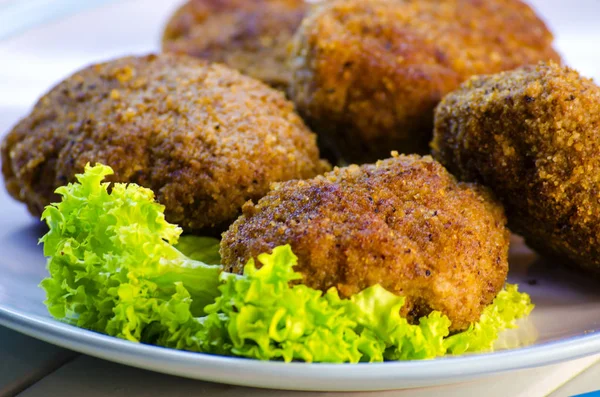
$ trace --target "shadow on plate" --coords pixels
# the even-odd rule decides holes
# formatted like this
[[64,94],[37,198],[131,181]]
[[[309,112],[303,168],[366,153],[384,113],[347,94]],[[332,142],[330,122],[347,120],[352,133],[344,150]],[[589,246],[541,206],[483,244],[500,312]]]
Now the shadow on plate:
[[46,233],[48,232],[48,226],[43,222],[34,220],[33,222],[10,233],[5,236],[5,240],[13,249],[23,250],[27,252],[35,252],[42,256],[43,249],[42,245],[38,243],[39,239]]
[[509,282],[518,283],[521,290],[530,294],[534,303],[542,303],[554,306],[568,306],[576,304],[595,304],[600,303],[600,291],[597,287],[600,283],[600,278],[580,270],[574,267],[570,267],[537,254],[526,246],[522,238],[514,235],[511,239],[511,246],[509,258],[510,269],[509,274]]

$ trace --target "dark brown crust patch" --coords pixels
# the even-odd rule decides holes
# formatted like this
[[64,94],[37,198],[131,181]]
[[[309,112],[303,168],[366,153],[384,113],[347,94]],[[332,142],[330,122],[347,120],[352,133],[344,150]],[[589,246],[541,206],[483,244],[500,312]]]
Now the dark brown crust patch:
[[541,63],[536,67],[526,67],[511,72],[473,78],[445,98],[437,108],[434,139],[432,145],[434,155],[461,179],[480,182],[490,187],[505,204],[510,229],[526,238],[526,242],[541,254],[600,273],[600,89],[592,80],[581,77],[575,70],[554,64]]

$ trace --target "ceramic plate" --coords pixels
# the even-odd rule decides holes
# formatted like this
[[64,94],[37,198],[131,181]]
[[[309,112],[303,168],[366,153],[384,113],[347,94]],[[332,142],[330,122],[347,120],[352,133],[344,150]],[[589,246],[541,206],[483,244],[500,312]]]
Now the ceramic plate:
[[[84,353],[125,364],[171,374],[211,381],[258,387],[304,390],[383,390],[454,383],[502,372],[554,363],[600,352],[600,300],[597,284],[583,276],[570,274],[546,261],[541,260],[515,237],[512,244],[510,282],[517,283],[530,294],[536,307],[531,316],[518,330],[503,333],[495,353],[446,358],[417,362],[393,362],[378,364],[342,365],[264,362],[184,352],[127,342],[62,324],[53,320],[43,306],[44,294],[37,284],[46,276],[45,261],[37,241],[44,232],[42,225],[28,215],[24,207],[9,198],[2,185],[0,194],[0,324],[40,339]],[[140,54],[157,50],[162,26],[178,2],[159,0],[138,0],[114,3],[56,20],[0,42],[0,131],[6,132],[20,117],[24,116],[38,97],[59,80],[87,64],[126,54]],[[557,35],[557,45],[569,63],[592,78],[600,59],[594,45],[600,38],[600,29],[594,16],[600,9],[600,4],[592,0],[571,2],[538,0],[535,5]]]

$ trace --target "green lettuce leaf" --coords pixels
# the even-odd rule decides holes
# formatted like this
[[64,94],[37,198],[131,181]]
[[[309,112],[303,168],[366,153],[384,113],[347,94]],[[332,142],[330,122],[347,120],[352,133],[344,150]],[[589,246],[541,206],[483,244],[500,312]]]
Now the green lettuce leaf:
[[[400,316],[400,310],[404,303],[406,298],[397,296],[377,284],[351,297],[347,310],[349,315],[356,319],[359,325],[369,330],[386,343],[385,358],[391,360],[403,360],[435,357],[444,354],[443,339],[449,332],[450,320],[438,312],[434,312],[427,316],[421,318],[418,325],[410,325],[406,319]],[[376,361],[381,361],[378,356]]]
[[219,251],[220,247],[220,240],[212,237],[207,237],[192,235],[181,235],[175,247],[185,255],[194,260],[202,262],[211,265],[221,265],[221,259]]
[[484,311],[479,322],[462,332],[449,337],[450,319],[436,311],[410,325],[399,313],[406,300],[375,284],[348,299],[341,299],[335,287],[324,293],[297,283],[303,277],[293,270],[298,261],[289,245],[277,247],[269,254],[258,255],[259,269],[252,259],[246,264],[242,276],[224,272],[218,264],[218,240],[193,236],[180,236],[182,229],[165,221],[164,207],[155,202],[152,191],[133,184],[106,184],[103,179],[112,173],[111,167],[88,165],[77,181],[56,190],[63,200],[47,207],[42,216],[49,226],[49,232],[41,239],[48,262],[49,277],[40,283],[46,292],[46,305],[53,316],[70,324],[136,342],[148,343],[176,349],[269,360],[342,363],[373,362],[396,360],[430,359],[447,354],[458,354],[491,350],[500,330],[515,327],[515,319],[528,315],[533,308],[528,295],[519,292],[516,286],[508,285]]
[[195,337],[204,343],[197,350],[222,354],[227,354],[265,360],[273,360],[340,363],[345,362],[428,359],[444,355],[448,352],[454,354],[470,351],[482,351],[490,349],[502,329],[515,326],[515,320],[529,314],[533,307],[527,295],[518,292],[516,286],[510,285],[498,295],[494,303],[486,308],[480,321],[463,332],[449,336],[450,320],[439,312],[433,312],[413,325],[399,314],[405,299],[395,295],[377,284],[347,299],[340,299],[336,289],[331,289],[323,294],[304,285],[290,283],[302,277],[292,270],[298,259],[287,245],[275,248],[271,254],[262,254],[258,258],[262,265],[258,271],[253,260],[246,265],[242,277],[225,273],[220,276],[224,283],[220,288],[221,294],[214,303],[205,308],[207,316],[203,318],[203,328]]
[[131,184],[113,183],[111,192],[107,191],[110,184],[101,181],[113,172],[110,167],[99,165],[92,167],[87,165],[84,174],[77,175],[78,182],[61,187],[56,191],[62,198],[61,202],[47,206],[42,215],[49,227],[49,232],[42,237],[44,253],[49,259],[47,266],[50,276],[41,283],[47,294],[46,305],[52,315],[74,325],[139,342],[149,324],[158,329],[171,329],[203,314],[203,308],[217,296],[221,268],[190,259],[174,247],[181,232],[180,228],[165,221],[164,207],[155,202],[153,191]]
[[207,340],[211,339],[208,335],[221,333],[223,345],[204,345],[205,350],[228,351],[234,355],[265,360],[272,359],[282,359],[286,361],[299,360],[310,362],[358,362],[362,355],[360,348],[361,337],[355,332],[356,322],[346,314],[343,303],[332,304],[318,291],[301,284],[290,287],[290,282],[301,279],[301,275],[292,270],[297,261],[289,246],[276,247],[271,254],[263,254],[258,257],[263,266],[257,271],[253,259],[246,265],[242,277],[225,273],[221,276],[224,283],[220,288],[221,294],[214,303],[204,309],[209,315],[204,321],[205,327],[198,339]]
[[528,316],[534,307],[528,295],[518,291],[518,286],[509,284],[498,294],[493,303],[484,309],[479,322],[473,324],[465,331],[452,336],[445,340],[444,344],[449,353],[457,355],[469,352],[476,352],[491,351],[500,331],[509,328],[516,328],[516,319]]

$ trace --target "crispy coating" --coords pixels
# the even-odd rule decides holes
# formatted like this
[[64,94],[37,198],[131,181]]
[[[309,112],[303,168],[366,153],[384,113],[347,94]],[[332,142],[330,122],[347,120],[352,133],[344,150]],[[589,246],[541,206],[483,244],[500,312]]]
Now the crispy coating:
[[491,302],[504,284],[508,269],[507,261],[509,237],[502,208],[486,190],[470,184],[459,183],[437,162],[428,156],[397,156],[394,152],[394,157],[374,164],[341,168],[310,180],[280,183],[257,204],[247,203],[243,208],[243,215],[222,235],[221,252],[224,265],[239,273],[247,260],[280,245],[290,244],[299,261],[295,269],[304,275],[303,283],[323,291],[336,286],[342,296],[348,297],[378,283],[390,291],[408,297],[402,313],[413,321],[433,310],[439,310],[452,320],[452,330],[459,330],[478,320],[483,308]]
[[442,97],[472,75],[498,72],[541,60],[560,60],[552,46],[553,36],[530,7],[517,0],[334,0],[315,8],[304,20],[293,41],[290,64],[293,74],[289,92],[300,113],[319,135],[321,146],[350,162],[370,162],[384,157],[392,150],[408,153],[427,153],[433,127],[433,109]]
[[505,205],[510,229],[525,237],[527,243],[542,254],[600,273],[600,89],[589,79],[581,77],[575,70],[553,64],[542,63],[510,72],[473,78],[443,100],[436,111],[435,132],[432,146],[434,155],[461,179],[480,182],[490,187]]
[[172,16],[165,29],[163,36],[163,50],[169,52],[183,53],[217,62],[224,63],[231,67],[239,70],[243,73],[261,80],[278,89],[285,90],[288,86],[291,75],[286,63],[288,46],[295,31],[300,24],[308,6],[303,0],[189,0]]
[[59,197],[52,192],[58,187],[74,180],[74,174],[82,172],[86,163],[100,162],[113,167],[115,174],[112,181],[133,182],[152,189],[160,202],[166,206],[166,218],[191,232],[213,227],[222,230],[237,217],[245,200],[261,198],[268,191],[270,183],[298,178],[309,178],[327,170],[328,165],[320,160],[315,136],[294,112],[293,107],[280,92],[226,67],[185,56],[163,54],[159,56],[128,57],[90,66],[67,78],[40,99],[30,114],[18,123],[2,142],[2,169],[8,191],[15,199],[25,202],[33,215],[39,216],[45,206]]

